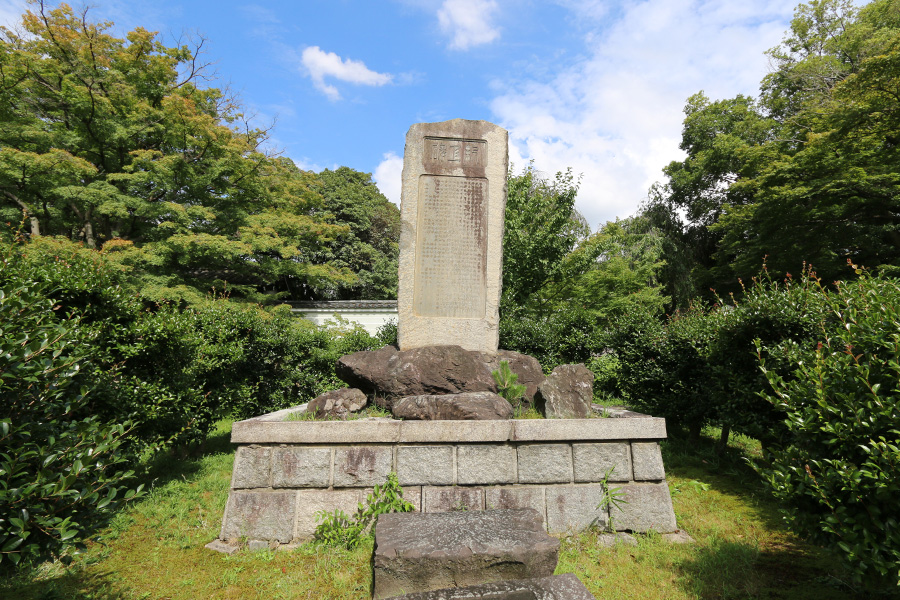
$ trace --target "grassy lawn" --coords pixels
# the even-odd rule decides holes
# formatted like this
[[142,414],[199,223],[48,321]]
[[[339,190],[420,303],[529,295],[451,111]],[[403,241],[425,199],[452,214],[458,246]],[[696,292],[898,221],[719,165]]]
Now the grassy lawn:
[[[233,454],[229,441],[230,424],[223,423],[211,437],[202,456],[191,460],[169,459],[157,469],[148,495],[120,513],[107,531],[67,568],[59,563],[48,563],[0,582],[0,599],[160,599],[230,598],[237,599],[370,598],[372,543],[352,552],[306,546],[291,552],[239,553],[230,557],[207,550],[203,546],[217,536],[230,482]],[[697,542],[689,545],[672,545],[655,536],[641,537],[638,546],[599,547],[594,532],[564,540],[557,573],[575,572],[598,599],[772,598],[830,600],[854,598],[834,577],[840,570],[827,556],[784,530],[774,503],[766,497],[741,457],[755,451],[749,439],[733,443],[725,457],[717,457],[708,438],[699,446],[671,441],[664,444],[664,457],[678,522]]]

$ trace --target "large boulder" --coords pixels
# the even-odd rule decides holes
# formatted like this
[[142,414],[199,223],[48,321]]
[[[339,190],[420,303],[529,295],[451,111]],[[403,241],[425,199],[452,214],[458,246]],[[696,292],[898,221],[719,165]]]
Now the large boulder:
[[408,396],[459,394],[465,392],[498,391],[490,371],[499,369],[500,360],[507,360],[513,372],[520,376],[518,383],[526,385],[526,400],[531,401],[543,376],[539,363],[530,356],[508,351],[501,351],[495,354],[466,350],[459,346],[449,345],[445,346],[429,346],[400,351],[395,346],[389,346],[373,351],[363,351],[343,356],[336,362],[336,375],[349,386],[357,388],[374,397],[376,404],[390,408],[394,400]]
[[403,419],[422,420],[499,420],[513,418],[513,409],[509,402],[494,392],[465,392],[460,394],[450,395],[426,395],[405,397],[394,401],[391,409],[394,417]]
[[592,409],[593,388],[594,374],[582,364],[570,365],[558,366],[538,387],[538,392],[535,397],[535,405],[545,418],[586,418],[591,415]]
[[328,391],[312,400],[307,406],[307,411],[317,418],[336,418],[342,420],[346,420],[350,413],[357,412],[363,409],[368,403],[367,395],[357,388],[343,388],[336,390]]
[[419,592],[508,580],[551,576],[558,562],[559,540],[548,535],[544,529],[542,517],[536,510],[529,508],[509,510],[461,511],[438,513],[392,513],[380,515],[377,519],[373,562],[375,599],[386,598],[397,594]]

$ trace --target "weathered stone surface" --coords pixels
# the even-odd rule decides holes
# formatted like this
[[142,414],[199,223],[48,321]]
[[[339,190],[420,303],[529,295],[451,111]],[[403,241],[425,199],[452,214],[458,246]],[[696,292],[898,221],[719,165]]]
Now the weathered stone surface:
[[250,540],[248,543],[248,550],[252,552],[257,552],[262,551],[269,550],[271,546],[270,542],[266,540]]
[[230,544],[221,540],[217,539],[205,545],[205,548],[228,555],[232,555],[239,551],[240,547],[236,544]]
[[518,486],[489,487],[485,488],[485,509],[513,509],[532,508],[540,513],[545,529],[546,527],[546,516],[543,486]]
[[518,446],[518,482],[523,483],[568,483],[573,481],[573,469],[571,451],[569,446],[565,444],[528,444]]
[[451,395],[426,395],[405,397],[394,401],[392,405],[393,417],[412,420],[500,420],[513,418],[513,409],[509,402],[494,392],[484,391],[482,392],[468,392]]
[[512,483],[516,483],[516,469],[517,453],[515,447],[508,445],[502,445],[488,444],[486,445],[460,445],[457,449],[457,483],[461,485],[478,485]]
[[454,394],[473,391],[495,391],[495,385],[489,371],[479,359],[479,354],[467,351],[460,346],[426,346],[400,352],[391,345],[375,351],[362,351],[341,357],[336,363],[336,375],[349,385],[374,396],[377,404],[389,407],[393,400],[407,396]]
[[235,490],[230,493],[219,538],[226,541],[235,541],[241,538],[276,541],[286,543],[291,540],[293,533],[293,525],[297,492],[256,492]]
[[483,488],[473,487],[445,486],[422,487],[424,509],[426,513],[470,511],[482,511],[485,507],[484,499],[485,495]]
[[539,385],[535,400],[535,407],[547,418],[586,418],[591,414],[593,393],[592,389],[594,377],[592,372],[582,364],[576,365],[562,365],[558,367]]
[[344,421],[351,413],[361,411],[367,404],[368,400],[365,393],[355,388],[343,388],[336,390],[331,390],[317,397],[308,404],[307,411],[313,414],[317,418],[336,418]]
[[614,527],[618,531],[646,532],[652,530],[662,533],[671,533],[677,530],[676,521],[669,490],[665,482],[654,484],[626,484],[618,487],[623,494],[621,498],[625,500],[616,507],[610,507],[610,514]]
[[298,511],[293,533],[295,539],[307,540],[312,538],[318,523],[314,514],[322,510],[332,512],[338,509],[349,515],[355,512],[359,503],[365,500],[363,487],[355,489],[310,489],[297,491],[297,497]]
[[401,486],[412,485],[446,485],[453,484],[453,447],[448,445],[442,446],[398,446],[397,451],[397,472],[398,480]]
[[552,575],[558,560],[559,542],[544,531],[539,513],[531,509],[468,512],[424,513],[392,513],[378,516],[374,557],[374,598],[379,599],[402,593],[420,592],[535,576],[544,577]]
[[459,588],[452,588],[395,596],[389,600],[596,600],[576,575],[570,573],[538,578],[487,583]]
[[332,450],[328,448],[310,448],[302,447],[282,447],[273,449],[272,480],[273,487],[279,488],[327,487],[330,485]]
[[335,449],[334,473],[333,486],[338,487],[364,487],[384,483],[392,468],[392,449],[388,446],[359,446],[357,447],[345,447]]
[[517,383],[526,387],[524,397],[527,402],[533,403],[538,387],[546,378],[539,362],[534,357],[513,351],[500,350],[496,353],[479,353],[488,371],[498,371],[500,367],[500,362],[504,360],[508,362],[511,372],[518,376]]
[[505,213],[508,149],[508,133],[503,129],[489,122],[454,119],[438,123],[415,123],[407,132],[401,192],[401,223],[398,296],[398,342],[401,349],[438,344],[456,344],[472,350],[495,352],[498,346],[499,302],[502,277],[502,244]]
[[231,489],[261,488],[270,486],[270,447],[240,447],[237,451],[234,463]]
[[582,531],[593,526],[603,529],[608,527],[609,520],[607,509],[599,507],[603,492],[603,486],[597,485],[559,486],[547,486],[546,491],[547,523],[548,529],[551,534],[569,534]]
[[632,446],[634,477],[635,481],[641,481],[650,480],[657,481],[665,479],[665,474],[663,462],[659,445],[657,442],[634,442]]
[[629,445],[623,442],[608,442],[606,443],[577,443],[572,445],[575,477],[575,482],[600,482],[609,473],[608,482],[631,481],[631,465]]

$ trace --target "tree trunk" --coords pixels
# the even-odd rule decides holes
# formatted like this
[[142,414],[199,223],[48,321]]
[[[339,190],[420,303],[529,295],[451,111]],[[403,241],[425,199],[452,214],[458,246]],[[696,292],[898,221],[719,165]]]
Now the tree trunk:
[[730,431],[731,429],[730,425],[723,425],[720,438],[717,443],[716,448],[716,452],[719,454],[723,454],[727,446],[730,435]]
[[40,235],[40,227],[38,218],[27,205],[23,202],[15,195],[8,191],[4,190],[3,193],[22,208],[24,216],[30,220],[30,235],[33,237]]

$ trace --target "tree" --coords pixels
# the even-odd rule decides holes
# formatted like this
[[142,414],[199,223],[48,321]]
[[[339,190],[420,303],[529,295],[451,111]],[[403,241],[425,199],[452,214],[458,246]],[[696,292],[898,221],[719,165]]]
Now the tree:
[[557,173],[553,181],[545,180],[530,163],[519,175],[509,174],[503,249],[503,289],[501,301],[501,314],[510,313],[527,306],[541,307],[541,300],[535,294],[558,274],[564,257],[590,234],[590,228],[574,206],[578,187],[570,169],[563,173]]
[[202,294],[229,281],[245,285],[231,288],[257,299],[260,292],[280,294],[300,285],[329,286],[352,280],[350,272],[322,261],[327,246],[347,229],[323,222],[315,213],[321,198],[311,188],[311,177],[286,160],[267,155],[262,148],[268,132],[248,125],[234,99],[215,87],[200,87],[207,75],[199,58],[202,45],[165,47],[155,34],[138,27],[121,40],[107,33],[112,23],[91,23],[85,11],[77,15],[66,3],[50,11],[41,0],[31,0],[34,9],[22,17],[22,34],[3,28],[0,35],[0,218],[17,222],[24,213],[32,235],[52,234],[83,241],[89,248],[121,251],[121,260],[143,278],[145,290],[166,298]]
[[331,263],[336,266],[343,267],[355,274],[355,281],[341,287],[329,291],[327,296],[342,299],[395,299],[397,294],[400,221],[399,209],[378,190],[370,174],[356,171],[347,167],[341,167],[333,171],[327,169],[317,174],[314,189],[324,198],[321,209],[325,222],[348,226],[349,232],[329,244]]
[[764,79],[759,100],[745,97],[713,102],[698,94],[688,100],[682,146],[689,156],[666,167],[667,183],[656,188],[655,208],[668,211],[677,221],[680,210],[685,215],[683,226],[672,228],[675,241],[691,246],[697,288],[714,286],[725,291],[737,290],[737,278],[753,275],[764,259],[772,273],[798,272],[807,261],[827,280],[844,278],[850,272],[843,267],[849,261],[889,270],[900,264],[897,191],[896,110],[900,32],[900,1],[877,0],[859,10],[846,0],[816,0],[799,6],[784,42],[769,52],[776,69]]

